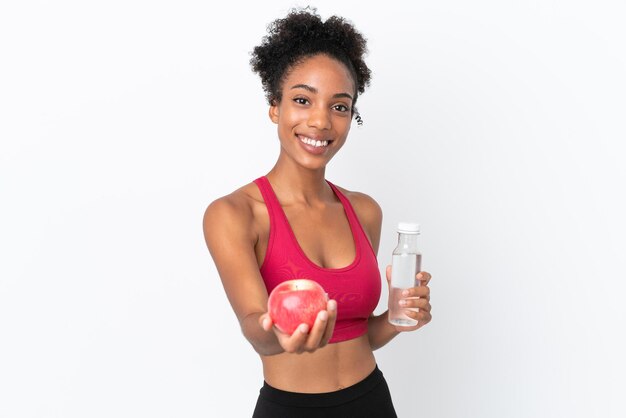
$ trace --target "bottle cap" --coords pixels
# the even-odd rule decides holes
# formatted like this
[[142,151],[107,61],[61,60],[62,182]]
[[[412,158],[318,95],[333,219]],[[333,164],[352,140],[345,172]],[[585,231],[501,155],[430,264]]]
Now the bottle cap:
[[414,234],[420,234],[420,226],[418,223],[406,222],[399,222],[398,224],[397,231],[401,233]]

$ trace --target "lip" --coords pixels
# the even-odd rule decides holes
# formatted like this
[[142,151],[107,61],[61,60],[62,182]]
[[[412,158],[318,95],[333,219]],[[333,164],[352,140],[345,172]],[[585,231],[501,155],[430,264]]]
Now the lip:
[[308,152],[315,155],[320,155],[325,153],[330,146],[333,140],[328,140],[329,142],[327,146],[323,147],[318,147],[312,146],[301,141],[299,137],[305,137],[316,140],[322,141],[326,139],[319,137],[317,137],[297,134],[296,137],[297,142]]

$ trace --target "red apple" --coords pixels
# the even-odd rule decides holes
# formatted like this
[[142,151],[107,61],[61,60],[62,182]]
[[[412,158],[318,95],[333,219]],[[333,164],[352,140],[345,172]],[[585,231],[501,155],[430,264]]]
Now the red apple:
[[301,322],[309,325],[309,330],[312,328],[319,311],[326,309],[328,300],[327,295],[321,285],[314,281],[306,279],[295,279],[283,282],[274,288],[269,296],[268,303],[268,308],[269,316],[278,328],[280,330],[291,335]]

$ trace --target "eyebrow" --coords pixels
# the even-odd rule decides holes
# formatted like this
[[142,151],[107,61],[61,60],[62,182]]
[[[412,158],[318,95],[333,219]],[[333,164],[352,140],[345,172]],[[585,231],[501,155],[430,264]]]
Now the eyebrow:
[[[314,87],[304,84],[297,84],[291,87],[291,89],[294,89],[301,88],[316,94],[318,93],[318,90]],[[353,101],[353,97],[350,94],[343,92],[342,93],[338,93],[333,95],[332,97],[335,98],[348,98]]]

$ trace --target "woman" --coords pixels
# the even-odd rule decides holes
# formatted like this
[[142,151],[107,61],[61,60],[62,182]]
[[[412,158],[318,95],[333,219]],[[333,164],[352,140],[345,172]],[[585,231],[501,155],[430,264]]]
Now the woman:
[[[252,68],[260,75],[269,104],[269,117],[277,126],[281,149],[276,165],[267,174],[210,204],[204,216],[204,231],[207,244],[244,335],[262,358],[264,381],[253,417],[396,417],[387,385],[372,352],[385,345],[399,333],[416,330],[431,320],[428,283],[431,275],[423,271],[417,275],[422,285],[409,290],[405,307],[420,309],[407,311],[407,315],[419,321],[415,327],[396,327],[387,322],[387,312],[379,316],[372,315],[380,297],[381,280],[376,257],[381,232],[382,212],[375,200],[365,194],[340,188],[325,179],[325,167],[346,141],[353,117],[360,121],[354,104],[369,83],[370,71],[363,60],[367,42],[350,23],[339,17],[332,17],[323,22],[313,9],[293,11],[269,26],[269,33],[253,51]],[[311,330],[304,323],[290,336],[276,328],[267,312],[268,293],[280,282],[295,278],[309,278],[321,284],[329,295],[327,309],[320,312]],[[387,266],[386,275],[389,282],[391,268]]]

